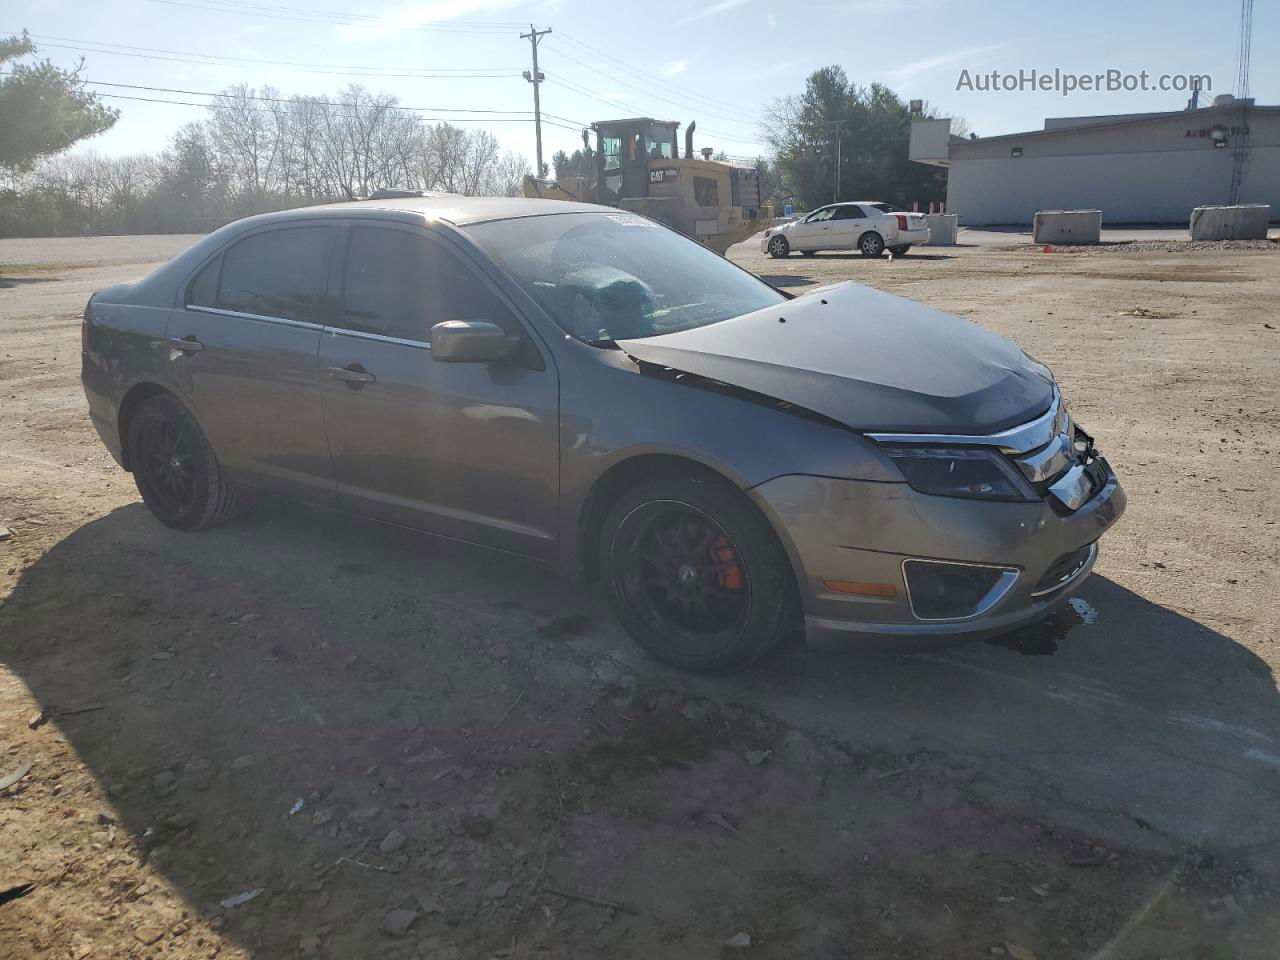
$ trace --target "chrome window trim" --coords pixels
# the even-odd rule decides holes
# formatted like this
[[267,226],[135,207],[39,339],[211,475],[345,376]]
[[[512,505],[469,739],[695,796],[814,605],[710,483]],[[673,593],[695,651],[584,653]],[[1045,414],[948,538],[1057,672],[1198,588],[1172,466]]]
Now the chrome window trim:
[[1043,446],[1054,437],[1062,405],[1060,392],[1055,384],[1050,406],[1046,412],[1032,421],[993,434],[977,435],[867,432],[866,436],[878,442],[894,443],[942,445],[973,445],[994,447],[1008,454],[1023,454]]
[[[918,557],[907,557],[902,560],[900,565],[904,588],[911,614],[917,621],[931,623],[957,623],[969,621],[982,617],[1005,599],[1018,580],[1021,572],[1018,568],[997,564],[942,560]],[[910,582],[907,572],[907,563],[922,563],[955,566],[971,567],[1001,571],[1001,576],[978,604],[973,613],[962,617],[938,618],[923,617],[916,613],[910,589]]]
[[319,331],[324,329],[324,325],[303,321],[299,321],[286,318],[263,315],[193,304],[186,304],[184,310],[243,319],[249,319]]
[[394,337],[329,325],[323,326],[323,332],[331,336],[342,335],[362,339],[430,350],[431,346],[429,342]]

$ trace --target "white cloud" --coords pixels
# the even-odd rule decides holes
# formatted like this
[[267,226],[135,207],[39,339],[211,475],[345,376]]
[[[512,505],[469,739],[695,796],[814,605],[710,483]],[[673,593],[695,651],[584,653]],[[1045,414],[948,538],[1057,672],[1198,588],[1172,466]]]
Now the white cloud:
[[772,12],[767,14],[766,20],[767,26],[771,29],[775,29],[777,25],[777,16]]
[[434,22],[446,21],[469,15],[498,11],[521,4],[525,0],[434,0],[426,3],[408,3],[376,19],[357,23],[342,29],[347,36],[358,38],[372,38]]
[[701,9],[677,21],[678,24],[685,24],[708,18],[738,7],[750,1],[748,0],[719,0],[719,1]]
[[1004,48],[1008,44],[1002,43],[988,45],[963,48],[910,62],[891,72],[896,78],[905,78],[956,62],[980,56]]
[[689,64],[689,59],[686,58],[675,61],[669,63],[662,68],[660,72],[662,77],[667,78],[676,76],[685,72]]

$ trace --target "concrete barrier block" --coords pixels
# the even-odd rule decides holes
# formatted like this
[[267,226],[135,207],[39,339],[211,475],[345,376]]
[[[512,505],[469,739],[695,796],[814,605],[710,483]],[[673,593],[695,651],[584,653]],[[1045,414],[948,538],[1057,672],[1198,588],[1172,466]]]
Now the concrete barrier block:
[[926,224],[931,231],[929,243],[930,246],[950,246],[956,244],[958,225],[958,214],[929,214],[925,216]]
[[1266,239],[1270,217],[1270,206],[1265,204],[1246,205],[1216,205],[1197,207],[1192,212],[1189,225],[1191,240]]
[[1100,243],[1102,210],[1047,210],[1035,212],[1033,238],[1036,243],[1081,244]]

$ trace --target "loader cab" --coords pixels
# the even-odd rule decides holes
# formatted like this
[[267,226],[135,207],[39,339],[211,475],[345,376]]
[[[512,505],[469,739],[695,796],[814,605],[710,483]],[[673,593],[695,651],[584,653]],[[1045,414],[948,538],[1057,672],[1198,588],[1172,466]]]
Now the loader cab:
[[596,201],[603,204],[615,204],[623,198],[643,198],[649,195],[649,164],[651,160],[679,158],[677,135],[678,123],[644,118],[632,118],[622,120],[598,122],[591,125],[596,133]]

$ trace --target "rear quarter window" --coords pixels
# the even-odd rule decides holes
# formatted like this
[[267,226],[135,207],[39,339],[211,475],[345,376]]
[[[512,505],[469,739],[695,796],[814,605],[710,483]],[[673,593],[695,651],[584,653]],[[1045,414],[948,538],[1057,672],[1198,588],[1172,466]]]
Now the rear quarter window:
[[265,231],[245,238],[235,243],[224,252],[217,290],[217,307],[238,312],[315,323],[329,323],[330,298],[326,294],[327,262],[330,228],[326,226],[306,226]]
[[220,254],[203,267],[188,284],[185,304],[212,307],[217,307],[218,282],[222,259]]

